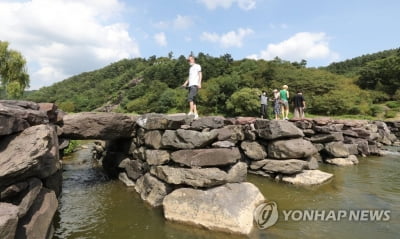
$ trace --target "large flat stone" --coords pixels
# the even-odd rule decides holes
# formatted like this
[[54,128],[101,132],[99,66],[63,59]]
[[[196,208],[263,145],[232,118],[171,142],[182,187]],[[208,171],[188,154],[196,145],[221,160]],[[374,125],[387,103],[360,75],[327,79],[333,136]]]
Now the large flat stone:
[[188,185],[194,187],[209,187],[223,184],[227,182],[227,173],[217,168],[179,168],[167,166],[157,166],[151,168],[151,174],[164,181],[170,184],[181,185],[181,184]]
[[264,166],[261,168],[265,171],[269,173],[295,174],[299,173],[304,169],[308,168],[309,163],[307,161],[294,159],[281,160],[277,160],[265,159],[267,160],[263,160]]
[[58,142],[58,138],[54,127],[49,125],[38,125],[27,128],[19,134],[5,137],[0,141],[0,187],[9,185],[14,182],[21,181],[27,178],[32,177],[45,178],[55,173],[61,166],[59,161]]
[[70,139],[93,139],[112,140],[122,138],[127,138],[132,137],[134,129],[136,117],[126,115],[118,113],[111,113],[89,112],[83,112],[74,114],[66,115],[63,120],[64,124],[62,128],[63,132],[62,137]]
[[261,203],[265,201],[264,197],[255,185],[247,183],[231,183],[206,190],[199,190],[187,188],[177,189],[165,197],[163,202],[165,218],[169,220],[197,225],[213,230],[217,230],[243,234],[249,234],[253,228],[253,213],[256,207]]
[[309,141],[305,140],[301,138],[295,138],[297,139],[278,140],[272,142],[268,144],[268,158],[285,159],[298,159],[307,158],[317,153],[318,151],[314,145]]
[[195,167],[218,166],[222,166],[236,163],[241,157],[240,153],[237,147],[232,148],[216,148],[204,149],[186,150],[182,150],[176,151],[171,154],[171,158],[174,162],[185,165],[191,167]]

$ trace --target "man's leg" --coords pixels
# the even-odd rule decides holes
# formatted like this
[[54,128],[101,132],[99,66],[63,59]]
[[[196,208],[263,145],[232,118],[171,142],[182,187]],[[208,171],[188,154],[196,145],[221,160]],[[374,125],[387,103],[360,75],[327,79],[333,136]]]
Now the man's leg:
[[195,109],[194,104],[194,103],[195,102],[191,101],[189,103],[190,108],[189,113],[194,113],[194,107]]

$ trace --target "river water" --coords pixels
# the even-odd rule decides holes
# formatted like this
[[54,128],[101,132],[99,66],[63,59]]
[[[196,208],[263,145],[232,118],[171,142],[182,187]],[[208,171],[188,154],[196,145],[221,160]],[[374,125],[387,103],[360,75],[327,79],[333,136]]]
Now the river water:
[[[388,238],[400,238],[400,153],[395,153],[380,157],[359,158],[360,162],[357,166],[343,167],[320,165],[320,170],[335,174],[331,182],[316,187],[300,187],[287,184],[277,183],[262,177],[248,174],[248,181],[254,183],[268,200],[274,201],[278,205],[279,219],[275,225],[269,228],[261,230],[256,228],[250,236],[241,236],[209,231],[201,228],[166,221],[160,208],[155,209],[143,202],[133,188],[129,188],[117,180],[109,180],[96,163],[91,161],[90,144],[88,149],[83,149],[64,159],[63,190],[60,200],[59,209],[55,217],[55,239],[108,239],[159,238],[188,239],[256,238],[361,238],[365,239]],[[361,221],[362,217],[351,221],[345,217],[338,220],[302,220],[299,215],[306,210],[310,211],[314,210],[338,213],[340,211],[350,212],[379,210],[389,214],[390,219],[383,217],[381,221],[377,220]],[[293,217],[286,217],[284,213],[294,212]]]

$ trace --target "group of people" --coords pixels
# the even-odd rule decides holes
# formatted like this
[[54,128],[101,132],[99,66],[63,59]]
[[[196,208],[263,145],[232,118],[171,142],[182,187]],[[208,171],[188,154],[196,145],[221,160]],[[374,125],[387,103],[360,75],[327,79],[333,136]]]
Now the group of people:
[[[279,91],[276,89],[273,90],[273,98],[270,100],[265,90],[260,96],[261,110],[261,117],[269,119],[268,100],[273,102],[274,114],[276,120],[279,120],[281,115],[283,120],[288,120],[289,110],[289,93],[287,85],[283,85],[281,90]],[[182,86],[188,88],[188,100],[190,109],[188,115],[193,115],[195,119],[199,118],[196,103],[196,97],[199,89],[201,88],[202,76],[201,66],[195,62],[195,58],[191,55],[188,59],[190,66],[189,72],[189,76]],[[305,100],[303,96],[301,91],[297,91],[297,94],[293,97],[291,101],[293,105],[294,109],[294,119],[300,119],[304,118]]]
[[[273,102],[273,105],[275,120],[279,120],[281,115],[283,120],[288,120],[289,110],[289,93],[287,85],[283,85],[281,90],[279,91],[276,89],[273,90],[273,96],[271,100],[269,100]],[[294,109],[294,119],[300,119],[304,118],[304,111],[306,107],[305,99],[301,91],[297,91],[297,94],[293,97],[291,101],[293,105]],[[269,114],[268,108],[268,104],[269,98],[264,90],[260,96],[261,109],[260,107],[261,118],[265,118],[270,119]]]

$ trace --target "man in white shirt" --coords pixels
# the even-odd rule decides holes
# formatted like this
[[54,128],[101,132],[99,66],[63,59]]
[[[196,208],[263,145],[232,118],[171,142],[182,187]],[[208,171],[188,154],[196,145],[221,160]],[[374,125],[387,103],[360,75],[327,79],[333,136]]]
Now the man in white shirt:
[[194,56],[189,56],[188,61],[191,66],[189,70],[189,76],[188,78],[183,85],[183,87],[187,87],[188,85],[189,90],[188,94],[188,98],[190,109],[188,115],[194,115],[195,120],[196,119],[198,118],[198,114],[196,104],[196,98],[198,91],[201,87],[202,76],[201,67],[200,65],[195,63],[195,59]]

